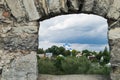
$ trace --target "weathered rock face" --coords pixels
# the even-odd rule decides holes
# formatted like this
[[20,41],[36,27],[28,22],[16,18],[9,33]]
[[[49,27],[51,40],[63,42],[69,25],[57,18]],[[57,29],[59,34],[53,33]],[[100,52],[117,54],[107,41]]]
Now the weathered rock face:
[[[5,24],[1,25],[0,30],[1,28],[0,32],[1,30],[1,38],[3,39],[3,43],[5,43],[0,47],[3,48],[6,50],[14,50],[18,49],[27,50],[36,50],[37,48],[37,37],[38,25],[35,24],[37,23],[31,22],[30,23],[24,24],[16,24],[12,25],[8,24],[8,25]],[[34,41],[31,40],[35,39],[34,40]]]
[[[83,12],[94,13],[100,15],[104,17],[111,18],[115,20],[117,20],[119,17],[120,16],[119,11],[120,7],[119,4],[119,0],[28,0],[30,1],[22,0],[5,0],[7,1],[1,0],[1,3],[0,1],[3,11],[5,10],[9,12],[9,14],[12,14],[11,18],[12,17],[14,17],[19,23],[19,21],[23,21],[27,20],[28,21],[32,21],[40,19],[44,17],[44,16],[48,16],[50,17],[52,15],[61,14],[73,12],[77,12],[81,13]],[[1,19],[3,16],[0,17]],[[3,13],[2,11],[1,13]]]
[[[0,0],[0,51],[4,51],[5,52],[0,52],[0,64],[2,62],[4,57],[1,56],[9,56],[10,53],[14,53],[12,55],[16,53],[16,52],[21,54],[19,56],[24,54],[24,55],[28,56],[26,55],[32,52],[32,51],[36,51],[38,46],[38,31],[39,23],[38,21],[46,19],[60,14],[73,13],[90,13],[99,15],[105,17],[107,20],[108,18],[109,30],[108,35],[111,53],[112,58],[111,59],[113,70],[111,73],[111,79],[114,80],[120,80],[120,48],[120,27],[120,18],[119,20],[120,14],[120,4],[119,6],[120,0]],[[23,62],[24,65],[24,63],[25,62],[20,59],[11,61],[11,59],[12,59],[16,58],[14,57],[10,58],[6,58],[5,63],[7,64],[1,64],[0,65],[4,72],[2,76],[3,76],[3,79],[5,75],[7,77],[11,76],[10,72],[6,74],[5,67],[8,63],[9,64],[13,67],[9,68],[12,73],[12,77],[11,80],[14,76],[16,80],[20,76],[21,76],[20,80],[30,80],[29,77],[27,75],[28,79],[24,77],[27,77],[21,74],[22,73],[26,74],[28,70],[28,68],[31,69],[27,66],[26,68],[24,68],[26,71],[25,73],[24,70],[20,73],[14,71],[16,66],[12,64],[15,63],[17,66],[17,61],[19,64],[19,61]],[[35,65],[37,64],[34,64],[30,63],[29,66]],[[36,80],[36,78],[35,78],[31,80]],[[27,60],[21,57],[23,59],[26,61]],[[6,51],[7,53],[9,55],[6,55]],[[13,75],[14,74],[17,74],[17,78],[16,75],[15,75]],[[35,71],[31,72],[34,73],[34,72]]]
[[15,57],[19,57],[23,55],[19,52],[14,52],[16,53],[4,51],[0,50],[0,69],[1,71],[4,66],[9,66],[9,64],[13,61]]
[[31,53],[25,56],[17,57],[9,66],[5,66],[3,69],[2,74],[2,79],[0,80],[37,80],[37,65],[36,61],[37,63],[36,54],[35,52],[31,52]]

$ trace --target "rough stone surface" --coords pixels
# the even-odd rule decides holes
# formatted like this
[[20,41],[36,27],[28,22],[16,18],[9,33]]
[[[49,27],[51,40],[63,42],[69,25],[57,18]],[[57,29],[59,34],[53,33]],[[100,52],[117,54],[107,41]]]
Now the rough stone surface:
[[4,66],[8,66],[11,62],[12,60],[13,62],[14,58],[22,56],[22,55],[19,51],[13,52],[6,51],[0,50],[0,69],[1,71]]
[[87,12],[92,12],[94,5],[94,0],[85,0],[83,6],[82,11]]
[[81,0],[68,0],[68,2],[67,2],[69,6],[67,7],[71,10],[79,10],[79,1]]
[[[45,12],[50,13],[50,14],[53,13],[57,14],[63,12],[67,12],[68,11],[68,7],[66,6],[67,2],[67,0],[50,0],[46,2],[47,5],[44,4],[43,6],[45,10]],[[42,1],[42,3],[46,3],[44,2]]]
[[20,24],[16,23],[12,24],[13,23],[9,24],[2,24],[0,28],[1,43],[4,44],[0,47],[3,48],[6,50],[15,50],[19,49],[24,50],[33,50],[33,51],[37,50],[38,44],[37,45],[38,39],[38,32],[37,34],[38,30],[38,23],[36,22],[30,22],[28,23],[20,23],[22,24],[18,23]]
[[7,3],[10,9],[12,14],[18,19],[25,17],[25,13],[24,8],[23,10],[21,3],[23,3],[19,0],[6,0]]
[[113,0],[94,0],[94,5],[93,9],[94,13],[98,14],[99,15],[103,16],[107,15],[108,11],[109,11],[110,5],[111,5]]
[[[91,13],[99,15],[108,19],[109,28],[108,35],[110,47],[111,55],[111,61],[113,69],[111,73],[111,79],[114,80],[120,80],[120,48],[120,35],[119,37],[120,31],[120,18],[119,20],[120,14],[120,4],[119,6],[120,0],[0,0],[0,50],[4,51],[8,51],[8,54],[13,53],[17,52],[15,51],[21,52],[27,54],[31,52],[32,51],[36,51],[38,46],[38,29],[39,25],[37,24],[39,23],[38,21],[55,16],[60,14],[75,13]],[[12,64],[11,61],[7,61],[4,63],[6,63],[10,62],[12,66]],[[4,54],[0,55],[0,59],[1,59],[3,55]],[[14,74],[17,73],[13,71],[12,73]],[[11,69],[12,68],[11,66],[10,70],[14,70],[15,69]],[[30,77],[32,77],[28,75],[28,79]],[[10,75],[10,73],[8,74],[5,75]],[[20,72],[21,76],[24,76],[21,74]],[[24,79],[24,77],[20,77],[22,78]],[[16,75],[13,76],[16,77]],[[6,65],[8,64],[3,64]],[[34,80],[36,79],[31,79]]]
[[30,54],[24,56],[18,57],[13,61],[12,62],[9,66],[4,66],[2,73],[2,77],[1,80],[37,80],[37,64],[36,53],[35,52],[31,52]]
[[[50,17],[52,13],[57,14],[61,14],[68,13],[72,11],[74,12],[74,11],[78,12],[77,11],[82,13],[83,12],[94,13],[100,15],[104,17],[115,19],[115,20],[119,18],[120,14],[119,15],[120,4],[119,6],[120,1],[118,0],[28,0],[30,1],[22,0],[6,0],[4,3],[4,0],[1,0],[1,4],[2,6],[3,4],[5,9],[6,7],[8,11],[12,13],[12,14],[11,18],[13,16],[19,21],[23,20],[27,20],[28,19],[30,21],[37,20],[41,18],[46,16],[46,15]],[[6,4],[9,6],[4,5]],[[1,19],[2,17],[2,16],[0,17]],[[20,19],[23,18],[25,19]]]
[[120,80],[120,52],[119,54],[120,50],[120,35],[119,37],[120,33],[120,28],[119,30],[120,25],[119,18],[118,21],[113,22],[110,27],[111,27],[108,34],[109,34],[109,42],[111,53],[111,62],[113,70],[111,72],[111,79],[114,80]]
[[39,15],[36,7],[35,6],[34,0],[23,0],[23,2],[25,9],[27,12],[29,19],[30,20],[36,20],[40,18],[40,15]]
[[109,39],[116,39],[120,38],[120,28],[114,28],[115,29],[111,29],[109,32]]
[[48,3],[49,11],[52,12],[56,13],[60,13],[60,7],[61,9],[60,2],[59,0],[49,0]]
[[40,14],[42,14],[44,16],[49,14],[48,4],[46,0],[38,0],[39,4]]
[[118,19],[120,15],[120,4],[119,6],[120,0],[113,0],[109,10],[107,15],[109,18]]
[[120,78],[117,76],[120,76],[120,74],[116,73],[112,74],[111,75],[111,79],[114,80],[120,80]]

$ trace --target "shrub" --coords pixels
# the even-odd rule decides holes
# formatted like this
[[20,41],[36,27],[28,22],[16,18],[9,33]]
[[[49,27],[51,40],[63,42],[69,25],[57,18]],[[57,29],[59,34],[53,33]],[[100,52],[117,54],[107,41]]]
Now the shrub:
[[[98,65],[97,64],[95,65],[90,67],[89,71],[86,73],[91,74],[96,74],[105,75],[109,75],[111,70],[111,68],[109,67]],[[94,62],[94,64],[95,64],[95,63]]]
[[90,61],[85,57],[83,56],[78,59],[79,61],[79,67],[77,73],[79,74],[83,74],[87,73],[87,72],[89,69],[91,65]]
[[74,57],[59,57],[61,56],[58,57],[53,59],[43,58],[39,58],[38,56],[38,70],[40,74],[55,74],[59,75],[64,74],[96,74],[109,75],[111,69],[110,68],[105,66],[101,66],[100,64],[96,62],[97,63],[91,63],[86,57],[82,56],[78,58]]
[[78,69],[78,62],[75,58],[69,57],[68,57],[63,61],[62,62],[62,68],[65,74],[75,74],[75,73]]
[[63,70],[62,67],[62,62],[64,59],[64,57],[62,56],[57,56],[56,61],[55,59],[55,64],[54,64],[57,69],[61,71]]
[[88,71],[90,64],[90,63],[86,57],[78,57],[80,58],[72,57],[67,57],[63,63],[62,61],[62,67],[63,71],[67,74],[75,74],[86,73]]
[[56,71],[56,67],[54,65],[54,61],[47,59],[39,59],[38,62],[38,69],[39,73],[44,74],[55,74]]

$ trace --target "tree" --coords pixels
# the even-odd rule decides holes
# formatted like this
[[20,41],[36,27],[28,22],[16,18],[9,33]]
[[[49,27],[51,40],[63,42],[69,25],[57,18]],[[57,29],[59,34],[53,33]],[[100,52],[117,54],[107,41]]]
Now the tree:
[[77,50],[73,49],[72,51],[72,55],[75,56],[77,55]]
[[44,48],[39,48],[37,52],[37,54],[42,54],[46,52],[42,49]]
[[65,48],[61,46],[60,45],[59,50],[60,54],[64,55],[65,53]]
[[104,60],[103,59],[104,64],[106,64],[110,62],[110,53],[107,48],[106,46],[103,52],[103,56]]
[[98,52],[93,51],[92,54],[93,55],[95,55],[96,57],[97,53]]
[[70,56],[71,54],[70,50],[66,50],[64,54],[64,56]]
[[101,50],[96,56],[97,59],[100,63],[101,58],[103,54],[103,52]]
[[53,46],[47,49],[46,48],[46,52],[54,53],[52,54],[54,55],[59,55],[60,54],[59,47],[58,47],[54,45]]
[[87,50],[83,50],[82,52],[82,56],[83,55],[87,57],[91,55],[90,53],[92,52],[90,51],[86,49]]

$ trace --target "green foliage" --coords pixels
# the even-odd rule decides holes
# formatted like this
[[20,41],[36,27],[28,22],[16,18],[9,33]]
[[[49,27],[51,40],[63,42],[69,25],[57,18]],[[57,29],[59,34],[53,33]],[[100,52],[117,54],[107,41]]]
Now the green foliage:
[[59,48],[60,54],[64,55],[66,50],[65,49],[64,47],[60,46]]
[[[75,56],[77,55],[78,51],[76,50],[72,50],[72,52],[69,51],[71,50],[67,50],[63,47],[62,46],[60,47],[53,45],[55,46],[53,46],[49,48],[44,51],[43,49],[39,49],[38,51],[38,55],[39,54],[46,52],[50,52],[53,53],[54,57],[52,59],[48,59],[48,58],[43,59],[38,56],[37,55],[38,63],[38,69],[39,73],[44,74],[96,74],[109,75],[111,69],[110,68],[105,66],[105,64],[109,63],[110,59],[110,53],[107,49],[107,47],[105,47],[104,51],[100,51],[99,53],[94,51],[84,50],[82,52],[82,56],[77,58]],[[95,58],[88,60],[90,59],[87,59],[88,56],[92,56],[93,54],[95,57]],[[64,56],[57,56],[61,54]],[[73,54],[72,55],[72,56],[69,55]],[[102,57],[103,59],[103,60],[101,59]]]
[[78,58],[74,57],[65,57],[67,58],[61,57],[57,57],[56,59],[52,59],[52,60],[45,58],[47,59],[40,59],[39,57],[38,62],[38,69],[40,74],[55,74],[59,75],[64,74],[97,74],[108,75],[110,72],[110,68],[103,66],[101,66],[97,63],[92,63],[85,57],[83,56]]
[[61,46],[59,47],[58,47],[54,45],[50,48],[46,49],[46,52],[50,52],[53,53],[54,56],[56,56],[60,54],[65,55],[63,56],[67,56],[70,55],[70,51],[69,50],[65,50],[65,48]]
[[55,65],[58,70],[62,71],[63,70],[62,67],[62,62],[64,59],[65,58],[61,56],[57,56],[56,60],[55,61]]
[[83,73],[83,74],[87,72],[89,68],[90,64],[90,63],[86,57],[82,57],[78,58],[74,57],[67,57],[63,63],[62,61],[62,67],[65,74],[79,74]]
[[43,49],[44,48],[39,48],[37,52],[37,54],[41,54],[45,53]]
[[101,57],[103,57],[103,61],[100,60],[100,64],[104,66],[106,64],[110,62],[110,57],[111,59],[110,55],[110,52],[106,49],[108,48],[106,46],[103,52],[98,55]]
[[72,52],[72,56],[76,56],[78,52],[76,51],[78,50],[73,49]]
[[46,74],[55,74],[56,70],[56,67],[54,65],[54,61],[50,60],[46,58],[47,59],[38,59],[38,69],[39,73]]
[[[97,63],[92,64],[92,66],[89,68],[89,71],[87,72],[88,74],[101,74],[101,75],[109,75],[110,74],[111,68],[110,67],[102,66]],[[94,65],[94,66],[93,66]]]
[[98,61],[99,63],[103,54],[101,50],[96,56],[96,57]]
[[59,47],[58,47],[54,45],[52,47],[47,49],[46,52],[50,52],[54,54],[52,55],[59,55],[60,54]]
[[107,48],[106,46],[103,52],[104,61],[102,61],[106,64],[110,62],[110,54],[107,49]]
[[70,50],[66,50],[64,54],[62,55],[66,56],[70,56],[71,54]]
[[83,55],[87,57],[91,55],[91,51],[90,51],[86,49],[87,50],[83,50],[82,52],[82,56]]
[[[95,56],[95,59],[91,60],[91,62],[97,62],[101,64],[103,66],[108,63],[110,62],[110,53],[107,48],[106,46],[105,49],[102,51],[101,51],[98,53],[94,51],[93,52],[88,50],[84,50],[83,49],[82,54],[87,57],[93,55]],[[102,58],[103,56],[103,60],[101,60]]]

